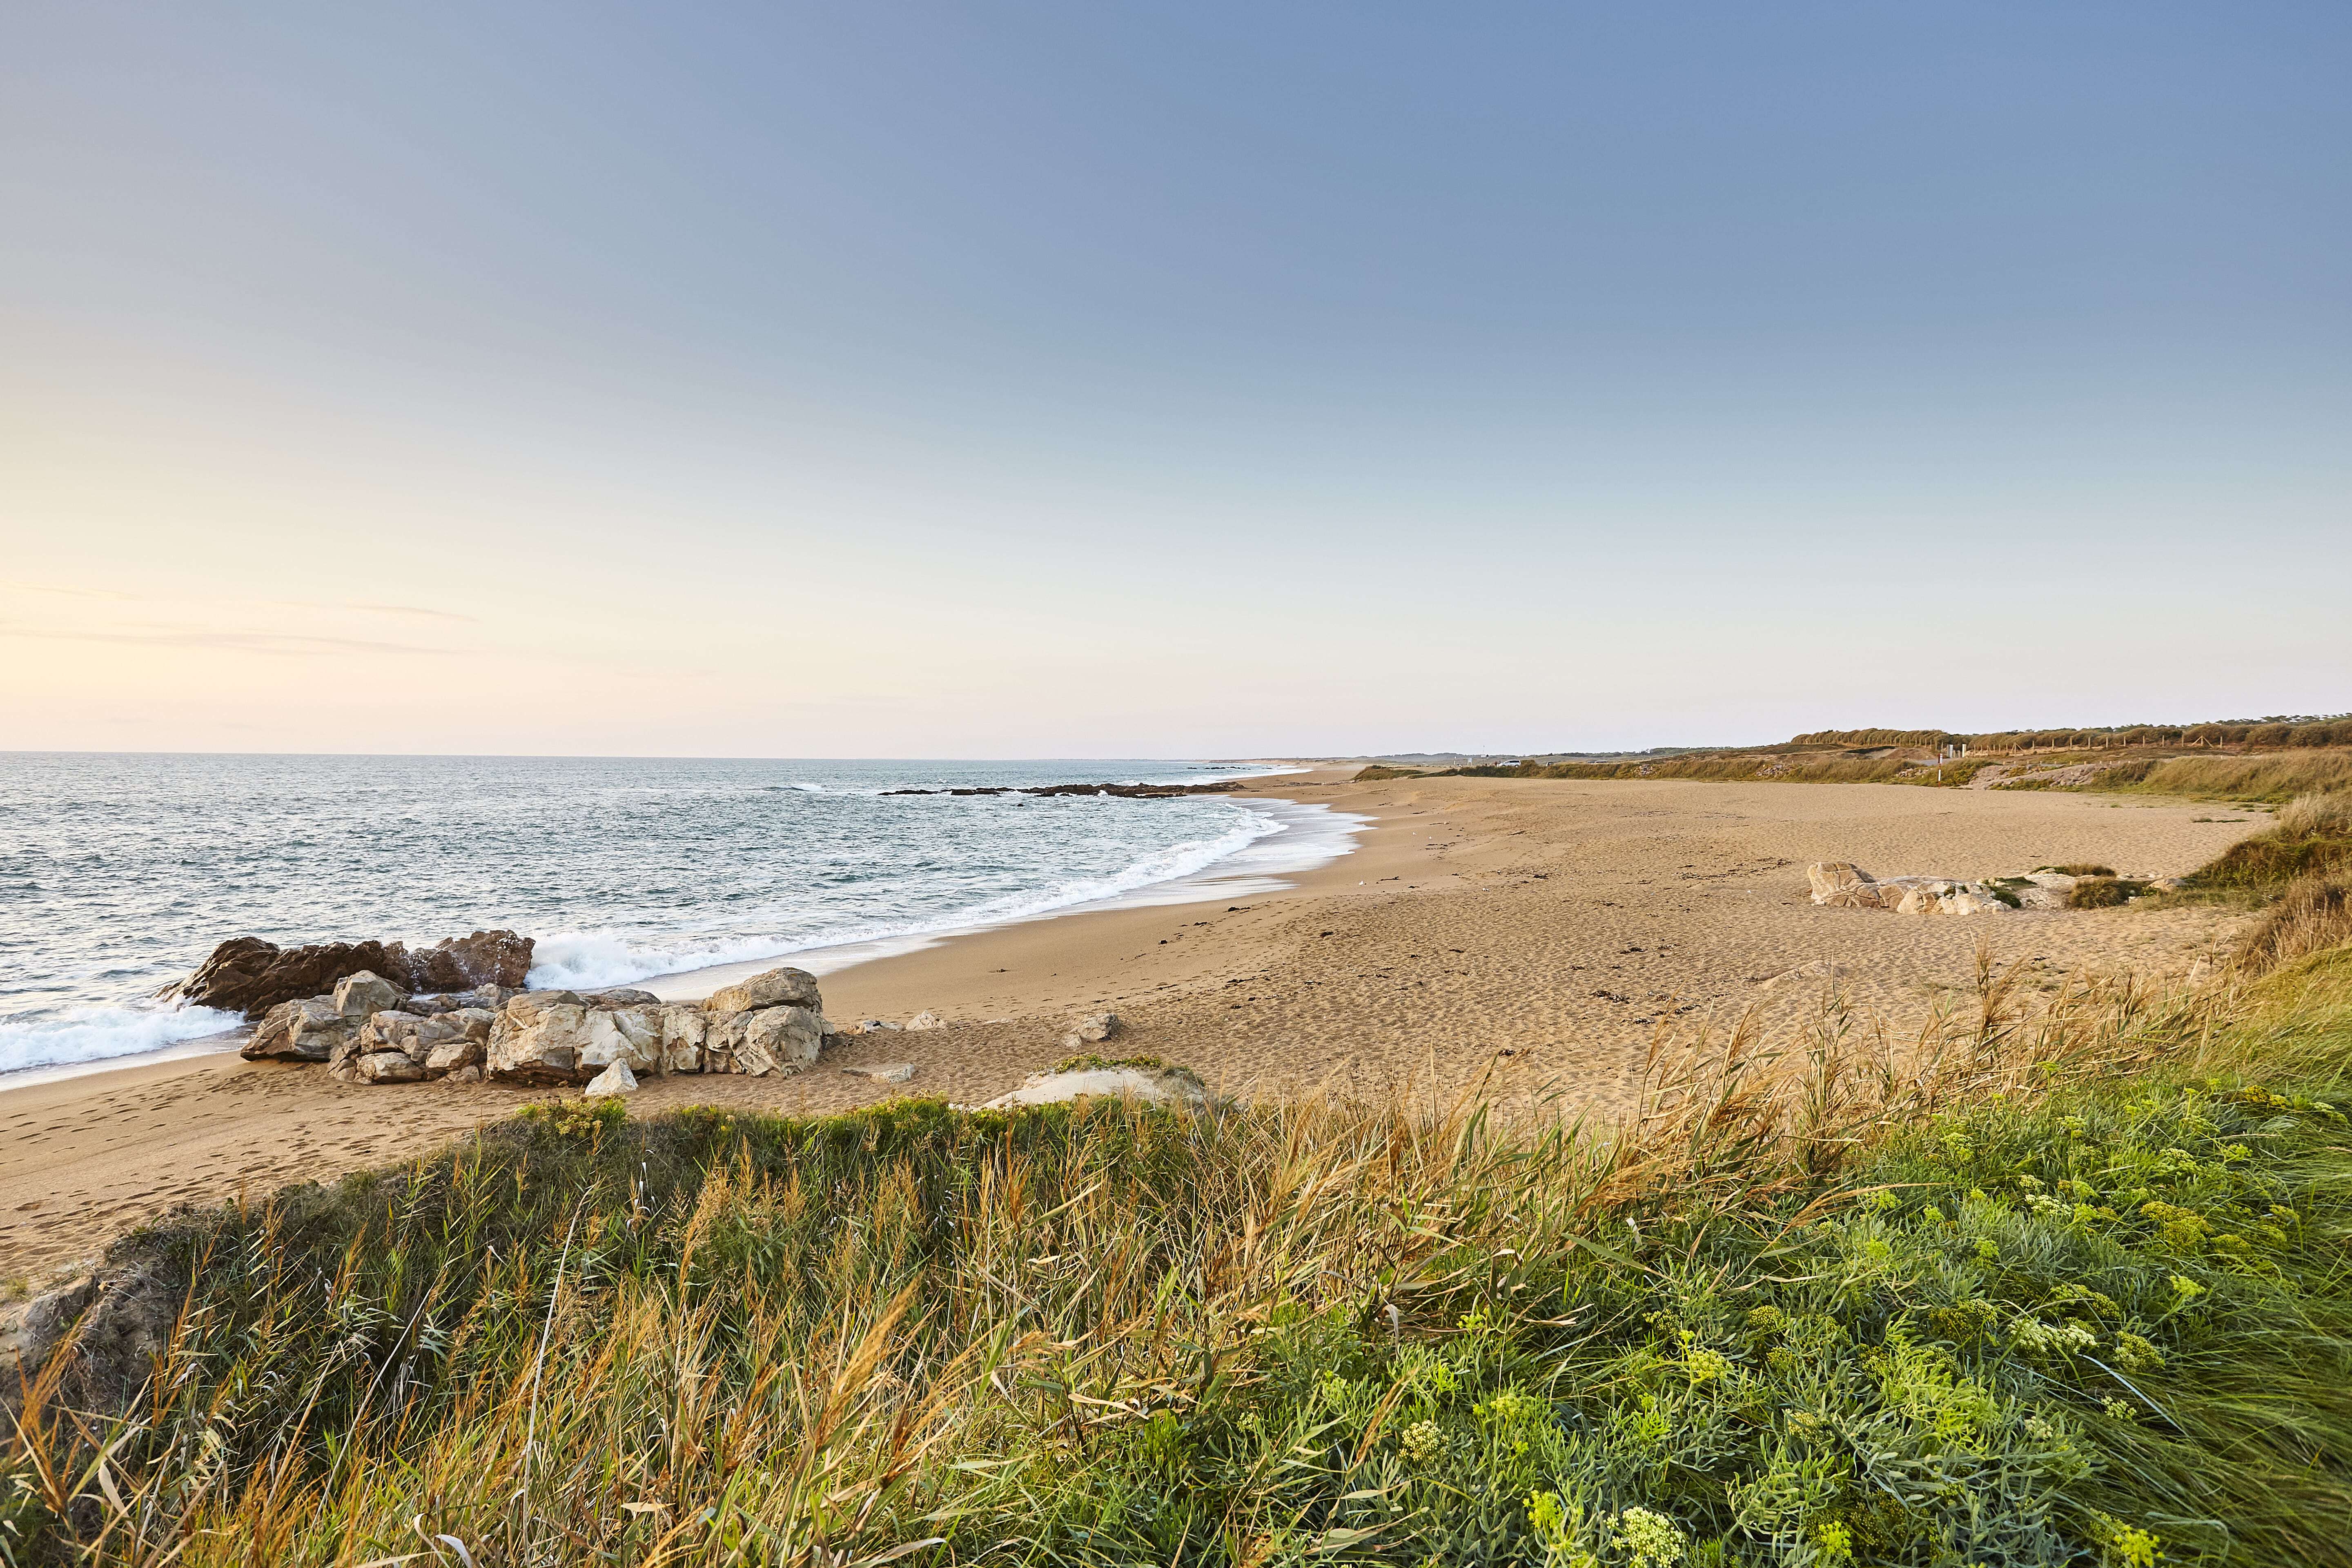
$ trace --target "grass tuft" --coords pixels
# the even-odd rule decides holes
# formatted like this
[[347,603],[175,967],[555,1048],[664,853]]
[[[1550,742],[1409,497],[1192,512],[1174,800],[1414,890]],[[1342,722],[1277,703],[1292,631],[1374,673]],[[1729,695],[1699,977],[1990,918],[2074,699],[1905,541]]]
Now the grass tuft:
[[2145,892],[2147,885],[2145,881],[2117,878],[2109,874],[2083,876],[2069,890],[2065,907],[2075,910],[2087,910],[2120,906]]

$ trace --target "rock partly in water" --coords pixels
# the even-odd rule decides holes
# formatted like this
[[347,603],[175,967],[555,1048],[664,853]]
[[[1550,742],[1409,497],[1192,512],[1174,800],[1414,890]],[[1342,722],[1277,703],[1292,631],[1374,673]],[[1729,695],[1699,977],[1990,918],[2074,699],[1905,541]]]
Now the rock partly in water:
[[384,945],[382,972],[411,992],[451,993],[489,985],[510,991],[523,987],[534,951],[534,940],[508,930],[477,931],[467,937],[447,939],[432,946],[412,950],[397,942]]
[[613,1097],[635,1092],[640,1085],[626,1060],[615,1059],[587,1083],[583,1091],[584,1097],[593,1098]]
[[1091,1066],[1032,1075],[1019,1088],[984,1102],[982,1109],[1006,1109],[1067,1102],[1088,1098],[1121,1098],[1177,1109],[1201,1109],[1209,1100],[1200,1079],[1187,1068],[1130,1064]]
[[224,942],[190,976],[163,993],[189,1004],[243,1013],[249,1019],[257,1019],[277,1005],[329,993],[345,976],[362,971],[380,973],[385,966],[386,952],[380,942],[336,943],[285,948],[260,939],[247,937]]
[[316,944],[285,948],[259,938],[241,937],[220,943],[195,971],[163,994],[186,1003],[239,1012],[257,1020],[276,1005],[331,992],[342,979],[363,971],[384,978],[408,992],[450,993],[490,984],[509,990],[522,986],[532,952],[532,940],[509,931],[479,931],[419,950],[373,941]]

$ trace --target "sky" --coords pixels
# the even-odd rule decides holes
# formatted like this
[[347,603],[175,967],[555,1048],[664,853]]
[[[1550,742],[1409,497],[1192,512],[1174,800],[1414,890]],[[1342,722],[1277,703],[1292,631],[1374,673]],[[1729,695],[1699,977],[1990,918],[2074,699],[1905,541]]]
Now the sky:
[[1828,726],[1988,728],[2334,712],[2352,699],[2352,6],[2336,4],[1171,4],[176,5],[16,1],[0,14],[0,749],[829,756],[1226,756],[1746,743]]

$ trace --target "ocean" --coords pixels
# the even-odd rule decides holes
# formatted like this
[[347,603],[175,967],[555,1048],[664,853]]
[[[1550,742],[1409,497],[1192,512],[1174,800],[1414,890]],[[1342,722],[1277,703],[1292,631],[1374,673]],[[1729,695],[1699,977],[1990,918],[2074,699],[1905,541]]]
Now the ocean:
[[715,965],[942,933],[1116,900],[1181,898],[1198,878],[1269,878],[1346,853],[1355,820],[1314,805],[1203,796],[1173,798],[890,795],[887,790],[1109,782],[1197,783],[1271,770],[1168,761],[924,762],[0,753],[0,1074],[142,1055],[234,1026],[234,1015],[156,1003],[152,996],[231,936],[254,935],[284,944],[371,938],[426,942],[483,928],[512,928],[536,939],[532,984],[602,987]]

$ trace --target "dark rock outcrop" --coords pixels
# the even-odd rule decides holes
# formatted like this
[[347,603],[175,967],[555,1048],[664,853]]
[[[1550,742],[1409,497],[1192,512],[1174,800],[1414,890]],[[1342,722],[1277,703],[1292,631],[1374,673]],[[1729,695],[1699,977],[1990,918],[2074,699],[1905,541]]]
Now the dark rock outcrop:
[[194,973],[163,994],[188,1003],[243,1013],[248,1019],[258,1019],[279,1004],[330,994],[347,976],[364,971],[384,977],[404,992],[463,993],[486,984],[520,989],[532,957],[533,941],[510,931],[479,931],[418,950],[372,941],[283,948],[259,938],[243,937],[222,942]]
[[468,991],[486,984],[509,989],[521,989],[533,955],[534,940],[508,930],[477,931],[466,937],[447,939],[431,947],[410,950],[396,941],[384,948],[385,967],[378,971],[411,993],[448,993]]
[[364,970],[382,974],[387,968],[386,948],[376,941],[283,948],[261,939],[243,937],[223,942],[195,972],[165,993],[187,1003],[243,1013],[248,1018],[257,1019],[277,1005],[331,993],[341,979]]

